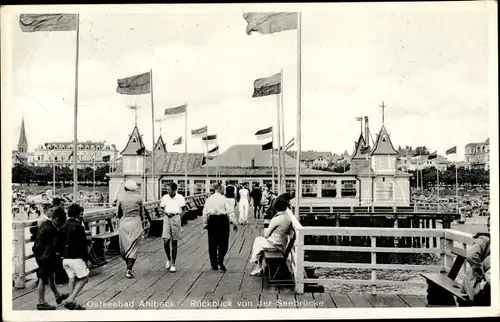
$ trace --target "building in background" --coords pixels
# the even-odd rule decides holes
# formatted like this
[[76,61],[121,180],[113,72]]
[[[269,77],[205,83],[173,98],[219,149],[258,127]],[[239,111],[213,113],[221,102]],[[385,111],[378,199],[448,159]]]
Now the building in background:
[[478,168],[488,170],[489,168],[489,156],[490,152],[489,147],[489,138],[483,142],[477,143],[468,143],[465,147],[464,153],[465,157],[465,162],[469,169],[474,168]]
[[[108,144],[104,141],[88,141],[84,142],[79,142],[77,146],[77,154],[78,168],[93,167],[95,162],[96,167],[107,166],[116,167],[116,161],[118,161],[119,152],[114,144]],[[48,142],[36,147],[34,154],[34,165],[39,166],[53,166],[54,164],[59,167],[63,167],[67,166],[71,168],[73,167],[73,142]]]
[[[335,156],[330,152],[306,151],[302,151],[300,154],[300,162],[308,168],[317,169],[327,169],[330,165],[333,161],[334,162],[341,157],[339,156]],[[296,157],[296,151],[290,151],[286,153],[291,157],[294,158]]]
[[408,156],[402,156],[398,158],[398,168],[402,171],[413,171],[425,169],[430,168],[435,168],[441,171],[446,171],[450,165],[454,164],[448,160],[443,156],[439,155],[434,159],[429,160],[427,155],[422,155],[420,156],[416,156],[412,157]]

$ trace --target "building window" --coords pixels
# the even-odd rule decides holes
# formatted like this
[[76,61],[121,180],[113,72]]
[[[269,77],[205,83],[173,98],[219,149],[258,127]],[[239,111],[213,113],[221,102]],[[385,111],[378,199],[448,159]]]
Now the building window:
[[342,189],[341,193],[342,197],[344,197],[351,198],[356,197],[356,180],[342,180]]
[[172,184],[173,180],[162,180],[161,191],[161,196],[165,195],[166,193],[167,195],[167,188],[170,184],[171,182]]
[[[295,180],[286,180],[285,183],[285,192],[291,193],[289,192],[295,192],[296,188],[295,190],[296,185],[295,184]],[[277,183],[278,183],[276,180],[276,186],[274,187],[277,187]]]
[[322,193],[322,197],[327,198],[335,198],[337,194],[336,187],[336,180],[322,180],[321,189]]
[[315,180],[302,180],[302,197],[317,197],[317,181]]
[[232,185],[236,187],[238,184],[238,180],[227,180],[226,183],[226,185]]
[[[182,195],[186,197],[186,196],[190,196],[190,192],[189,189],[186,190],[185,180],[178,180],[178,187],[177,191]],[[189,179],[188,181],[187,180],[189,186]]]
[[376,195],[376,199],[379,200],[389,201],[393,199],[393,190],[392,183],[390,182],[379,182],[378,184],[377,182]]
[[205,194],[206,192],[205,186],[206,182],[205,180],[194,180],[194,193],[197,194]]

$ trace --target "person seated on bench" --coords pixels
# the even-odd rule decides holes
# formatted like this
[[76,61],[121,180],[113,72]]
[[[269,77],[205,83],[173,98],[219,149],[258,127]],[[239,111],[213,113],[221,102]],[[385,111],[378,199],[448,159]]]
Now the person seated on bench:
[[[468,295],[474,306],[490,306],[491,300],[490,275],[490,233],[479,233],[474,236],[474,244],[467,251],[466,261],[470,264],[471,269],[468,271],[467,278],[464,279],[462,286],[464,292]],[[487,224],[488,232],[490,227],[490,217],[488,218]]]
[[138,185],[132,180],[127,180],[124,185],[125,194],[119,198],[117,208],[117,216],[119,219],[119,238],[120,252],[123,259],[126,263],[126,272],[125,277],[130,279],[135,277],[132,273],[132,269],[135,263],[139,246],[139,241],[143,234],[143,228],[142,224],[144,217],[144,207],[143,200],[140,194],[137,193]]
[[271,220],[268,228],[265,229],[264,236],[256,237],[253,244],[250,262],[254,264],[254,268],[250,274],[253,275],[257,275],[261,273],[265,265],[263,261],[263,252],[266,250],[278,250],[283,252],[286,246],[288,239],[288,235],[292,225],[288,212],[292,212],[289,208],[290,194],[286,193],[279,196],[274,203],[274,208],[276,213]]

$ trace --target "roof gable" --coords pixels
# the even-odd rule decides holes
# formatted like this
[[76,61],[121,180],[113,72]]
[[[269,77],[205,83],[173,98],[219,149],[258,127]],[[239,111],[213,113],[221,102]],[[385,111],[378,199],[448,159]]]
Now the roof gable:
[[163,140],[162,136],[160,135],[156,144],[155,145],[154,149],[155,153],[155,157],[157,155],[165,154],[167,152],[166,149],[166,145]]
[[356,159],[365,159],[365,157],[366,153],[362,153],[361,150],[366,147],[366,142],[362,134],[360,134],[360,136],[355,144],[355,148],[353,153],[351,157],[351,160]]
[[391,141],[388,133],[384,125],[383,125],[377,137],[374,148],[371,153],[371,155],[396,155],[398,154],[396,150],[394,148]]
[[137,155],[137,150],[142,149],[140,148],[145,148],[142,138],[138,129],[135,125],[134,128],[124,149],[121,153],[121,155]]

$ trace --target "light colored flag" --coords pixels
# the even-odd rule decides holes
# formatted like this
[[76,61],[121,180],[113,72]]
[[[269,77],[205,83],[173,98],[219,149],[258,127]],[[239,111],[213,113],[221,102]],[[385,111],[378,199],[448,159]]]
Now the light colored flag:
[[77,29],[77,14],[21,14],[19,21],[21,29],[24,32],[52,31],[71,31]]
[[174,141],[173,146],[182,144],[182,136],[178,138]]
[[146,72],[138,75],[131,76],[126,78],[118,79],[117,82],[118,83],[116,91],[120,94],[131,95],[138,95],[151,93],[151,76],[150,72]]
[[272,126],[258,131],[255,134],[259,140],[268,139],[273,137],[273,128]]
[[247,22],[246,32],[249,36],[253,32],[257,32],[263,34],[270,34],[279,32],[289,30],[297,29],[298,25],[298,12],[288,12],[266,13],[262,13],[252,12],[250,13],[244,13],[243,17]]
[[446,155],[452,154],[456,154],[457,152],[457,147],[455,146],[447,150],[446,151]]
[[95,160],[95,154],[92,154],[90,160],[92,162],[96,161]]
[[356,121],[362,121],[363,119],[363,117],[356,117]]
[[165,109],[165,115],[167,116],[171,115],[175,115],[185,113],[187,109],[187,105],[185,104],[177,107]]
[[254,81],[254,91],[252,96],[253,98],[277,94],[281,94],[281,72],[272,76],[265,78],[260,78]]
[[197,129],[192,130],[191,132],[192,136],[195,136],[206,135],[207,131],[207,126],[202,127]]

